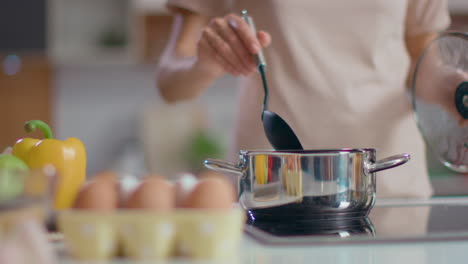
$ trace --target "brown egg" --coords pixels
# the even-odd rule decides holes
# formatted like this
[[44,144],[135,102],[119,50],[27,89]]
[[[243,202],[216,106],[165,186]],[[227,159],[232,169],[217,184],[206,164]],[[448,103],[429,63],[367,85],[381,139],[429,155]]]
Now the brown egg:
[[235,195],[233,186],[223,177],[206,177],[201,179],[196,186],[188,196],[184,199],[186,200],[181,203],[184,208],[193,208],[216,209],[227,209],[231,208],[233,203],[235,200]]
[[175,206],[175,197],[174,188],[172,184],[168,181],[160,177],[155,176],[151,176],[144,179],[139,185],[129,196],[126,202],[126,208],[135,209],[145,209],[157,211],[167,211],[172,210]]
[[124,199],[123,198],[123,194],[121,188],[121,182],[120,182],[118,174],[111,170],[104,170],[94,175],[91,179],[94,180],[101,180],[114,182],[113,183],[116,189],[118,195],[117,200],[118,198],[117,208],[122,208],[123,206]]
[[178,174],[178,178],[179,177],[174,183],[174,188],[176,200],[176,207],[181,207],[183,202],[186,198],[192,191],[198,183],[198,179],[192,174],[188,173]]
[[77,196],[74,203],[73,208],[78,209],[82,209],[98,211],[110,211],[115,210],[118,204],[118,188],[116,188],[116,182],[110,180],[102,179],[96,179],[87,183],[82,187]]

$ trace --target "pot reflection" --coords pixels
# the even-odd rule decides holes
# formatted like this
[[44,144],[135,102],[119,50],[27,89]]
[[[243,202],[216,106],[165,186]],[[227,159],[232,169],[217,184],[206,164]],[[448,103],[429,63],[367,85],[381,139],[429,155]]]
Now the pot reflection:
[[[311,219],[291,220],[285,217],[281,220],[269,221],[255,219],[251,213],[247,221],[246,232],[250,235],[264,243],[281,244],[292,244],[296,243],[303,244],[340,244],[352,242],[361,242],[367,243],[372,241],[376,242],[391,241],[425,241],[436,237],[432,235],[436,233],[443,234],[436,228],[429,229],[429,220],[432,215],[444,215],[458,213],[461,209],[455,206],[441,206],[435,213],[431,213],[433,210],[433,206],[410,206],[396,205],[388,206],[382,205],[376,207],[368,217],[348,219],[331,218],[325,220],[319,218],[315,219]],[[453,230],[465,232],[466,228],[466,224],[458,224]],[[447,224],[443,224],[443,228],[438,228],[443,231],[447,229]],[[468,208],[464,210],[468,213]],[[443,223],[447,223],[444,219]]]
[[286,190],[287,195],[298,197],[303,197],[302,188],[302,170],[299,156],[290,156],[285,158],[285,165],[283,168],[283,183]]
[[374,224],[377,233],[379,237],[397,237],[420,236],[425,236],[428,232],[428,226],[431,210],[431,206],[395,206],[390,207],[382,206],[383,207],[377,206],[371,212],[369,216]]
[[287,197],[293,197],[295,201],[300,202],[303,195],[302,190],[302,169],[299,157],[294,155],[283,157],[275,157],[268,155],[257,155],[253,160],[254,175],[255,179],[253,189],[253,200],[257,202],[265,202],[278,200],[283,192]]
[[251,219],[247,220],[247,225],[254,227],[267,233],[274,236],[281,237],[313,236],[320,237],[322,236],[327,237],[346,238],[358,236],[375,237],[375,229],[373,224],[368,217],[364,218],[343,220],[321,221],[293,221],[275,222],[255,221]]

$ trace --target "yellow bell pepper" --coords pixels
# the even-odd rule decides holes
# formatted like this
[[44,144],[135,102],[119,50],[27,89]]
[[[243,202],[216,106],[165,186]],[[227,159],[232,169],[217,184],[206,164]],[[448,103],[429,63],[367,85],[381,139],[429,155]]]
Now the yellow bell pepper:
[[54,208],[59,210],[70,208],[81,186],[84,182],[86,177],[86,153],[84,145],[78,138],[68,138],[67,140],[61,141],[53,138],[52,132],[49,126],[45,123],[39,120],[33,120],[25,123],[24,129],[29,133],[33,131],[37,128],[41,130],[45,139],[42,140],[30,138],[19,139],[13,147],[13,155],[23,159],[31,169],[41,169],[48,165],[53,165],[57,173],[57,177],[55,187]]

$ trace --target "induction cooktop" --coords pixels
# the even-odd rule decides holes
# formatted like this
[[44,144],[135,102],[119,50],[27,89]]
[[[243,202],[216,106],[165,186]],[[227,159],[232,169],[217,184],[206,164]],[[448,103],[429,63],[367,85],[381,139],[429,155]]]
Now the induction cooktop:
[[295,245],[299,244],[314,245],[345,244],[365,243],[416,242],[468,240],[468,203],[465,199],[464,202],[459,202],[428,204],[379,204],[375,205],[368,217],[344,220],[314,220],[298,222],[289,221],[276,222],[256,221],[249,218],[245,227],[245,232],[251,237],[262,244],[273,245]]

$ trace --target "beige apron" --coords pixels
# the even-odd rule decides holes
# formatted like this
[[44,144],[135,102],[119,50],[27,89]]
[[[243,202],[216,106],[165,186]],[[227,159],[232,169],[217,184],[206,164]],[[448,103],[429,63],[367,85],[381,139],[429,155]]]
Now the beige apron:
[[[189,9],[206,15],[215,16],[247,9],[255,21],[257,28],[268,31],[272,37],[272,44],[265,52],[268,69],[267,76],[270,89],[270,109],[284,118],[294,130],[305,149],[342,148],[377,148],[377,159],[401,153],[411,153],[411,162],[397,168],[377,173],[377,197],[429,197],[432,192],[426,168],[424,143],[415,123],[405,84],[410,61],[404,42],[405,34],[418,34],[443,30],[449,25],[449,18],[446,1],[436,0],[358,0],[354,1],[340,0],[333,1],[311,0],[257,0],[253,1],[243,0],[222,1],[218,0],[169,0],[169,4]],[[272,149],[264,134],[260,117],[263,94],[260,78],[255,74],[241,80],[235,131],[229,159],[236,161],[239,149]]]

